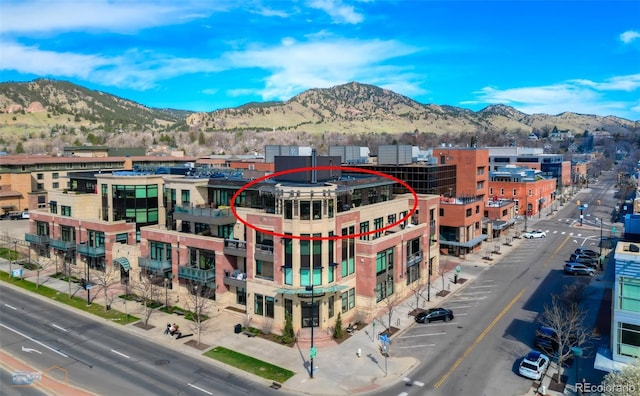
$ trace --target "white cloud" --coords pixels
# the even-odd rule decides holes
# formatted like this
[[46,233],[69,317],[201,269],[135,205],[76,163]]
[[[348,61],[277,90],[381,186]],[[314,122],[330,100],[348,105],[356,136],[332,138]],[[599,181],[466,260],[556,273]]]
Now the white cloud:
[[321,10],[325,12],[332,17],[334,22],[337,23],[356,24],[361,23],[364,19],[363,15],[356,12],[353,6],[344,5],[341,0],[312,0],[307,3],[309,7]]
[[550,114],[557,114],[567,111],[588,114],[622,114],[621,116],[633,117],[633,105],[620,99],[614,100],[606,96],[609,91],[622,91],[629,92],[640,88],[640,75],[630,75],[611,78],[602,82],[596,82],[588,80],[572,80],[552,85],[535,87],[525,87],[505,89],[499,89],[492,87],[486,87],[475,93],[478,100],[464,102],[464,104],[503,104],[512,106],[527,114],[543,113]]
[[196,58],[178,58],[146,51],[130,50],[118,56],[107,57],[95,54],[83,54],[68,52],[57,52],[46,50],[42,50],[35,46],[24,46],[13,42],[1,41],[2,53],[0,60],[0,70],[12,70],[20,73],[69,78],[78,78],[96,83],[143,90],[155,87],[158,81],[178,76],[192,73],[221,71],[221,67],[216,61]]
[[623,43],[628,44],[633,41],[640,38],[640,32],[630,30],[625,32],[620,35],[620,39]]
[[227,52],[223,57],[230,68],[263,68],[271,74],[265,78],[265,87],[255,92],[265,100],[285,100],[306,89],[328,87],[351,81],[355,81],[406,88],[405,94],[411,94],[420,90],[414,82],[416,77],[411,74],[411,67],[407,66],[400,67],[386,64],[391,60],[420,51],[420,49],[394,41],[371,40],[367,41],[337,39],[332,41],[297,43],[292,40],[284,40],[282,45],[269,48],[253,48],[243,52]]
[[[89,30],[128,33],[134,32],[144,28],[182,23],[207,16],[211,9],[202,9],[211,5],[195,2],[192,7],[188,2],[115,1],[98,0],[90,1],[60,0],[56,1],[28,0],[26,1],[3,1],[0,17],[0,27],[3,33],[20,34],[42,32],[75,31]],[[224,5],[217,2],[218,10],[224,9]]]
[[202,90],[202,93],[206,95],[214,95],[218,93],[218,89],[216,88],[207,88]]

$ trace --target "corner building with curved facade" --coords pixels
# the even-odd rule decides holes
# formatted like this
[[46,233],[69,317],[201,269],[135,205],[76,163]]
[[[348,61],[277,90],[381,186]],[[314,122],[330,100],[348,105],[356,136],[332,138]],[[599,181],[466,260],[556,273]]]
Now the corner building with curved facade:
[[[312,326],[325,330],[334,326],[339,312],[345,327],[349,323],[368,322],[419,289],[426,287],[430,261],[432,275],[438,272],[438,254],[436,214],[439,197],[434,195],[393,194],[395,180],[367,173],[341,171],[339,158],[313,157],[276,157],[276,176],[256,183],[246,177],[212,177],[207,180],[180,176],[165,178],[168,218],[167,227],[143,227],[140,258],[143,267],[154,260],[153,251],[165,253],[165,266],[146,269],[164,272],[162,276],[172,279],[173,293],[192,293],[195,285],[211,291],[220,306],[238,312],[250,326],[280,334],[285,322],[285,313],[291,314],[294,331]],[[230,200],[240,189],[234,205],[240,222],[229,208]],[[310,167],[315,170],[286,173],[290,170]]]

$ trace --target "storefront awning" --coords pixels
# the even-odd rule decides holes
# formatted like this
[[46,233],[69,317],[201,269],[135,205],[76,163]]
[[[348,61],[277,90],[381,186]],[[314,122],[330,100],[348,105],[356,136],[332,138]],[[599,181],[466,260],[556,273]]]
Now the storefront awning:
[[440,245],[457,246],[465,247],[467,248],[471,248],[475,246],[486,239],[487,239],[488,235],[484,234],[465,242],[458,242],[454,241],[440,240]]
[[622,370],[627,364],[620,362],[614,361],[613,359],[611,350],[608,347],[599,347],[595,357],[594,366],[595,369],[608,372],[618,372]]
[[121,266],[125,271],[129,271],[131,267],[131,266],[127,258],[121,257],[119,258],[117,258],[113,259],[113,263],[115,263]]
[[[332,293],[347,289],[349,287],[342,285],[331,285],[333,286],[321,287],[314,287],[313,290],[314,294]],[[291,295],[300,294],[308,294],[311,292],[303,288],[280,288],[275,290],[276,294],[287,294]]]

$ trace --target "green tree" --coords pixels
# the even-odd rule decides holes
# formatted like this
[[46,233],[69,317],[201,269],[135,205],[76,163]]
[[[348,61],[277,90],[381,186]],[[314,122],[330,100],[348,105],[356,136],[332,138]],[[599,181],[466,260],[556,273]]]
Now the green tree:
[[23,147],[22,142],[18,142],[16,145],[15,152],[17,154],[21,154],[25,153],[25,151]]
[[343,338],[344,335],[342,325],[342,321],[341,314],[339,311],[338,314],[335,325],[333,334],[333,338],[338,340]]
[[198,144],[201,145],[205,145],[206,143],[204,134],[201,130],[199,136],[198,140]]

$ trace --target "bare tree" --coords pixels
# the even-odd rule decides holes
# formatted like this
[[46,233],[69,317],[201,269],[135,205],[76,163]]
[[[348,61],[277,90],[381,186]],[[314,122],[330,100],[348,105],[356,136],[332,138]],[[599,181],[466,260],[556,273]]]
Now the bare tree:
[[215,290],[202,285],[191,283],[189,286],[190,292],[186,300],[185,304],[190,316],[191,321],[189,325],[192,331],[196,333],[197,344],[199,345],[201,340],[201,335],[206,333],[209,329],[210,325],[213,321],[207,321],[213,314],[217,312],[217,304],[215,301]]
[[383,301],[384,301],[384,311],[387,317],[387,329],[389,333],[388,335],[391,336],[392,319],[396,306],[396,301],[395,294],[390,294],[392,295],[387,295]]
[[571,348],[583,346],[591,338],[591,330],[585,325],[586,313],[579,305],[579,301],[582,297],[582,291],[580,286],[576,287],[566,287],[561,295],[551,295],[551,304],[545,305],[541,320],[542,325],[550,328],[555,331],[557,348],[555,355],[558,365],[558,381],[561,377],[564,363],[572,354]]
[[40,280],[39,280],[41,272],[49,268],[52,264],[52,262],[50,258],[40,255],[40,251],[36,250],[38,254],[36,258],[35,268],[36,272],[36,288],[38,288],[40,284]]
[[144,326],[147,327],[150,318],[156,307],[155,302],[159,295],[159,289],[154,284],[149,274],[141,273],[139,279],[134,283],[133,287],[136,294],[142,301],[143,307],[143,314]]
[[104,271],[97,271],[95,274],[96,284],[101,286],[104,294],[105,306],[106,311],[116,297],[109,295],[109,289],[119,283],[119,272],[112,266],[107,266]]
[[427,290],[427,285],[425,284],[421,284],[419,280],[410,284],[409,288],[412,294],[415,299],[415,304],[414,308],[416,309],[419,308],[421,298],[422,299],[424,299],[423,295]]
[[453,267],[450,264],[449,260],[447,259],[444,266],[439,266],[437,272],[440,276],[442,281],[442,290],[445,290],[445,278],[446,274],[450,272]]
[[[637,393],[640,388],[640,360],[636,360],[631,364],[627,365],[618,372],[611,372],[604,377],[603,384],[604,391],[603,395],[608,396],[630,396],[637,395]],[[585,390],[583,389],[583,394],[586,394]]]

